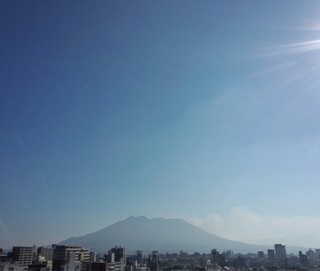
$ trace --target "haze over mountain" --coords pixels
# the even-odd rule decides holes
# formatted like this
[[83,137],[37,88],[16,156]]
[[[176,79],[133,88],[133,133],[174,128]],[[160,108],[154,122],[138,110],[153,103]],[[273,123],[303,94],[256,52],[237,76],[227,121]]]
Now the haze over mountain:
[[249,244],[225,239],[199,228],[180,219],[171,219],[157,218],[151,219],[141,216],[139,217],[130,217],[124,220],[118,222],[98,231],[84,236],[70,238],[61,242],[60,244],[67,244],[80,245],[98,252],[104,252],[109,248],[120,245],[126,247],[128,251],[134,251],[138,249],[145,251],[157,250],[161,252],[177,252],[181,250],[192,252],[208,252],[215,248],[221,251],[230,249],[236,252],[256,252],[259,250],[266,250],[271,247]]

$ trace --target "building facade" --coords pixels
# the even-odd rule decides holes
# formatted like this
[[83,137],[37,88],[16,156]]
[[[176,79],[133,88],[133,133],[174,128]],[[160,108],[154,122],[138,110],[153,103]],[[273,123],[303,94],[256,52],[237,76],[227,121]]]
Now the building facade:
[[286,252],[286,248],[284,244],[275,244],[274,246],[275,250],[275,254],[277,262],[278,261],[285,261],[285,260],[287,256]]
[[67,263],[71,253],[75,255],[74,256],[75,261],[84,262],[84,263],[89,262],[90,262],[91,257],[90,256],[90,251],[80,246],[60,245],[53,245],[53,249],[52,270],[55,271],[62,271],[64,267],[63,266]]
[[32,264],[34,249],[33,247],[13,247],[12,250],[12,255],[13,261],[19,264],[20,265],[22,265],[26,266]]

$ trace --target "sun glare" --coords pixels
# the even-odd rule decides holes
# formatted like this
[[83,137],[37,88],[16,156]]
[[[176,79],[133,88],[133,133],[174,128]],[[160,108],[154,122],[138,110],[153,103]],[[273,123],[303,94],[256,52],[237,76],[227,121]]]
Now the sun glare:
[[[281,78],[282,84],[289,84],[294,83],[296,88],[303,85],[304,91],[320,84],[319,76],[320,68],[319,56],[320,46],[320,39],[309,39],[309,40],[284,44],[267,47],[259,49],[257,53],[253,57],[256,59],[262,59],[266,60],[262,66],[264,68],[253,75],[253,78],[272,75],[274,80],[279,77]],[[320,27],[318,25],[317,30],[319,31]],[[315,28],[311,29],[315,31]]]

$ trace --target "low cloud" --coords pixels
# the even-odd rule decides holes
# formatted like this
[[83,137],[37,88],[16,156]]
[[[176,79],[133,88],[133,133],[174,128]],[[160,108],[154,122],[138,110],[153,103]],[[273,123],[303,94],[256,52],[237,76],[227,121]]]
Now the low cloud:
[[197,218],[192,218],[188,219],[189,222],[195,225],[219,236],[232,240],[234,240],[257,244],[271,245],[275,243],[284,243],[287,245],[315,248],[320,248],[320,236],[319,232],[320,224],[320,216],[281,216],[269,214],[259,214],[254,212],[248,208],[243,206],[237,206],[231,210],[228,214],[212,214],[203,219]]

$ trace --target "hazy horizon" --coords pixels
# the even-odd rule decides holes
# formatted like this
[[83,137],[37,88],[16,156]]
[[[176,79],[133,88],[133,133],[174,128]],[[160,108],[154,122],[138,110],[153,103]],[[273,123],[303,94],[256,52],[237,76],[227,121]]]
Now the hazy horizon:
[[320,129],[318,122],[320,115],[320,61],[320,1],[197,1],[186,0],[149,2],[145,0],[139,1],[17,1],[1,0],[0,5],[1,60],[0,65],[0,196],[0,247],[9,248],[14,245],[48,244],[96,231],[129,216],[180,218],[224,238],[245,242],[261,244],[266,241],[313,248],[320,247],[320,217],[316,202],[320,186]]

